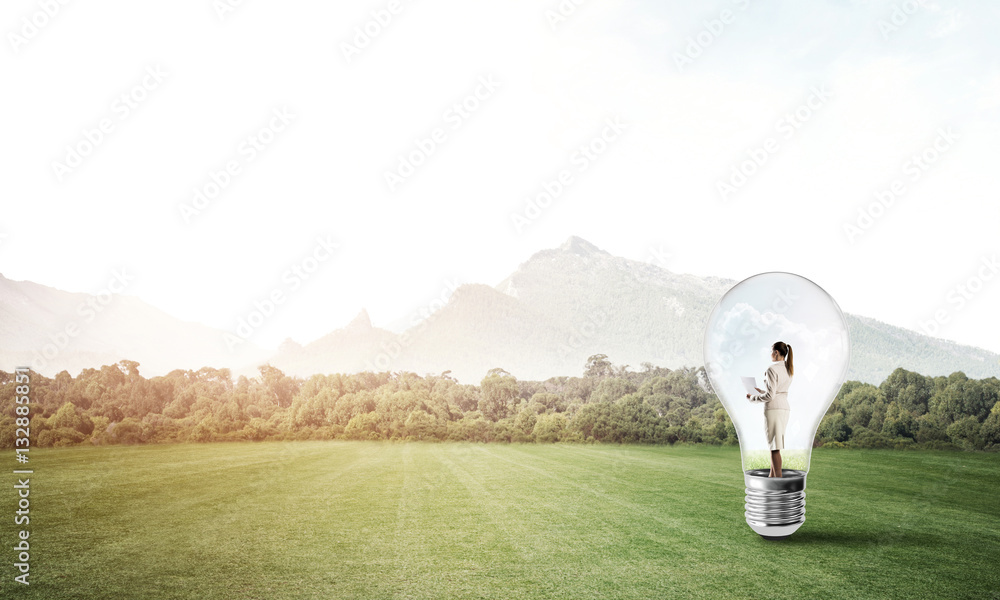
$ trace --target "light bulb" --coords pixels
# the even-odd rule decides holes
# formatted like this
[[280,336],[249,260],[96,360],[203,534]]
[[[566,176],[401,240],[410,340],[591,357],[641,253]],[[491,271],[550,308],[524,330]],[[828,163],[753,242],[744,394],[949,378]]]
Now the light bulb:
[[[745,517],[749,526],[766,539],[780,539],[790,536],[805,520],[805,488],[815,434],[822,419],[844,382],[850,361],[850,344],[848,326],[841,310],[832,297],[812,281],[792,273],[770,272],[749,277],[731,288],[721,299],[709,317],[704,339],[704,359],[708,378],[735,426],[740,444],[746,492]],[[762,404],[749,402],[741,377],[755,377],[758,388],[765,389],[764,373],[770,365],[772,345],[779,341],[792,346],[793,374],[787,397],[790,406],[784,440],[781,477],[768,477],[771,462]]]

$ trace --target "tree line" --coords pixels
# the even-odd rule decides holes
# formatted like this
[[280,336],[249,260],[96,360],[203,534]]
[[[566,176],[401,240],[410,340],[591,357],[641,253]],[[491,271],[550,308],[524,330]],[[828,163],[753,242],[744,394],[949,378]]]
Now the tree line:
[[[260,366],[258,376],[233,378],[229,369],[178,370],[148,379],[140,375],[138,362],[127,360],[82,372],[75,378],[64,371],[51,378],[32,373],[30,431],[33,446],[328,439],[505,442],[588,442],[666,444],[679,443],[738,444],[736,430],[708,382],[703,368],[668,369],[644,363],[639,371],[612,364],[604,354],[589,357],[581,377],[557,377],[542,381],[522,381],[501,368],[491,369],[478,385],[461,384],[447,373],[421,376],[408,372],[319,374],[306,378],[293,377],[270,365]],[[854,381],[846,382],[819,428],[815,444],[835,447],[1000,450],[1000,379],[971,380],[959,371],[947,377],[928,377],[899,368],[879,386]],[[0,418],[0,447],[13,448],[17,424],[14,402],[6,402]],[[15,375],[0,370],[0,398],[14,398]]]

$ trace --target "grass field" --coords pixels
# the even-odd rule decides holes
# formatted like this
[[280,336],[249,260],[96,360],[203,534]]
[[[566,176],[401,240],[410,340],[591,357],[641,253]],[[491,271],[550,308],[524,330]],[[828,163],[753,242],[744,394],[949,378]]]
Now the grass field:
[[548,445],[401,444],[347,441],[36,449],[31,452],[31,586],[13,584],[14,494],[9,484],[4,487],[2,598],[204,599],[351,598],[562,598],[573,599],[723,597],[768,598],[1000,598],[1000,455],[944,452],[815,450],[807,487],[807,520],[798,532],[781,543],[762,540],[745,525],[739,451],[735,448]]

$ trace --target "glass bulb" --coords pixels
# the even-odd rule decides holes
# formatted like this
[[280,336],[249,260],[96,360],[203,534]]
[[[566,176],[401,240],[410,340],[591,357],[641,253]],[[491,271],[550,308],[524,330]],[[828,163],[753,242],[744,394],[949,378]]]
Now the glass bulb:
[[[745,519],[754,531],[767,539],[782,539],[803,525],[805,514],[805,481],[808,473],[814,437],[821,421],[845,380],[850,360],[850,344],[848,326],[840,308],[830,295],[812,281],[792,273],[770,272],[749,277],[731,288],[721,299],[709,317],[704,339],[704,360],[709,381],[735,425],[739,441],[746,488]],[[771,364],[772,345],[779,341],[791,345],[794,372],[787,396],[790,408],[784,438],[781,477],[768,477],[771,463],[762,404],[749,402],[741,377],[755,377],[758,388],[765,389],[764,373]]]

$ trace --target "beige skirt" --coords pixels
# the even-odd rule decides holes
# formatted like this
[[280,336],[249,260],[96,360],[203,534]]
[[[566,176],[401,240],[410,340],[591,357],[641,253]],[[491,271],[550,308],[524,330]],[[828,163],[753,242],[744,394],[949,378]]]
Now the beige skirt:
[[785,409],[775,409],[771,410],[764,410],[766,435],[770,450],[772,451],[784,449],[784,435],[788,420],[789,410]]

